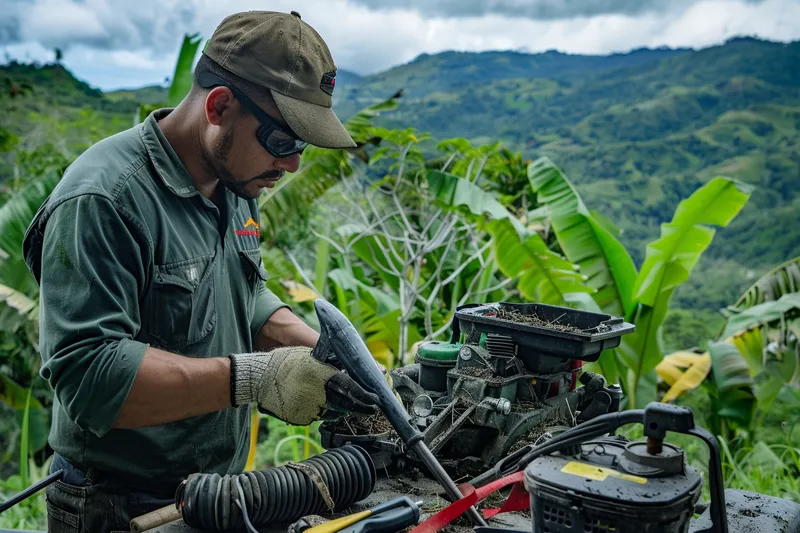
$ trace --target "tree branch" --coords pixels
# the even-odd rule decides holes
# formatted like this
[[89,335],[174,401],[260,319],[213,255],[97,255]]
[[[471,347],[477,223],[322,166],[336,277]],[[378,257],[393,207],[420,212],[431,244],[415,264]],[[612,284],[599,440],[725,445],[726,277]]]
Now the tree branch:
[[292,253],[288,249],[283,249],[284,254],[285,254],[293,265],[296,270],[300,275],[307,287],[314,291],[318,296],[323,297],[315,287],[314,283],[309,279],[302,268],[296,260]]
[[326,241],[336,249],[338,253],[345,255],[345,250],[329,237],[318,232],[312,228],[311,231],[317,237]]

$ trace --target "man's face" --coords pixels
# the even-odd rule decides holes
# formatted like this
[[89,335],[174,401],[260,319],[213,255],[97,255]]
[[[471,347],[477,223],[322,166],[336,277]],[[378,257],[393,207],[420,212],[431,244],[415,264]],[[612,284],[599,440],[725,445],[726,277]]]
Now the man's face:
[[[300,163],[300,155],[296,154],[286,158],[275,158],[257,141],[256,134],[260,125],[254,114],[244,112],[244,107],[240,105],[237,119],[227,121],[220,127],[218,135],[206,156],[207,161],[226,188],[239,197],[247,199],[257,198],[264,188],[273,188],[286,172],[296,172]],[[284,124],[284,120],[276,108],[261,102],[255,102],[271,117]]]

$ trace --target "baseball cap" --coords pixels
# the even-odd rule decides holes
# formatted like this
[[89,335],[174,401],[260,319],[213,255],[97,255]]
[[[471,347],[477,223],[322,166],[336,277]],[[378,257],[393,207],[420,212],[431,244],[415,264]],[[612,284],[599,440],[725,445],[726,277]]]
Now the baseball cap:
[[248,11],[227,16],[217,27],[203,49],[203,54],[231,73],[269,91],[283,117],[297,136],[310,144],[325,148],[348,148],[357,146],[332,109],[332,99],[337,68],[326,43],[312,27],[302,20],[298,12],[285,13],[270,11]]

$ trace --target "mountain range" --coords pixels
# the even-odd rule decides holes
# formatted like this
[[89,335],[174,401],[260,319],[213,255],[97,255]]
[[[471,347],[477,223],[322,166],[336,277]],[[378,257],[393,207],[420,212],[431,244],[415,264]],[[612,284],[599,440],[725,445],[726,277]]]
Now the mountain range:
[[[387,127],[413,127],[439,138],[464,137],[475,143],[501,142],[530,159],[548,155],[576,185],[587,206],[614,222],[622,231],[620,238],[640,266],[648,243],[658,237],[661,224],[670,220],[679,202],[715,175],[726,175],[757,186],[747,206],[728,228],[721,229],[690,280],[675,295],[678,306],[714,312],[732,302],[756,277],[800,252],[800,42],[780,43],[745,37],[702,49],[637,49],[628,53],[599,56],[565,54],[556,51],[534,54],[509,51],[424,53],[408,63],[367,77],[339,70],[333,108],[343,120],[367,105],[384,100],[402,88],[399,108],[378,118],[378,124]],[[29,83],[34,92],[26,98],[16,98],[0,124],[0,129],[16,140],[14,146],[31,148],[49,141],[57,151],[78,152],[105,135],[130,126],[137,104],[164,101],[167,89],[160,86],[104,93],[77,79],[60,64],[32,65],[12,63],[0,69],[0,74],[17,84]]]

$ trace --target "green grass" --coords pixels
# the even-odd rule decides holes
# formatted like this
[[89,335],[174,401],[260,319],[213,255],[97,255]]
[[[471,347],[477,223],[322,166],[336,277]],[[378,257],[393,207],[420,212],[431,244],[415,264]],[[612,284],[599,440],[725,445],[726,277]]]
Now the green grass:
[[255,469],[260,470],[282,465],[289,461],[300,461],[312,455],[324,452],[320,444],[319,426],[321,422],[314,422],[309,427],[293,426],[272,417],[262,416],[260,421],[259,440],[256,449]]
[[[47,531],[47,519],[45,497],[45,488],[12,507],[0,515],[0,529],[19,529],[43,531]],[[40,468],[31,459],[28,471],[30,478],[28,483],[24,483],[21,475],[13,475],[4,480],[0,480],[0,501],[4,501],[47,476],[49,471],[50,458]]]
[[[38,466],[29,453],[31,437],[31,430],[29,424],[30,407],[33,388],[28,389],[21,427],[19,453],[20,457],[19,466],[19,473],[0,481],[0,500],[4,501],[41,480],[48,475],[51,458],[46,459],[42,466]],[[46,505],[44,495],[44,488],[33,495],[20,502],[0,515],[0,528],[13,529],[46,530]]]
[[739,489],[792,500],[800,504],[800,448],[778,444],[766,445],[762,440],[750,448],[741,448],[732,453],[729,444],[725,440],[721,440],[720,444],[723,449],[723,461],[724,483],[726,488]]

